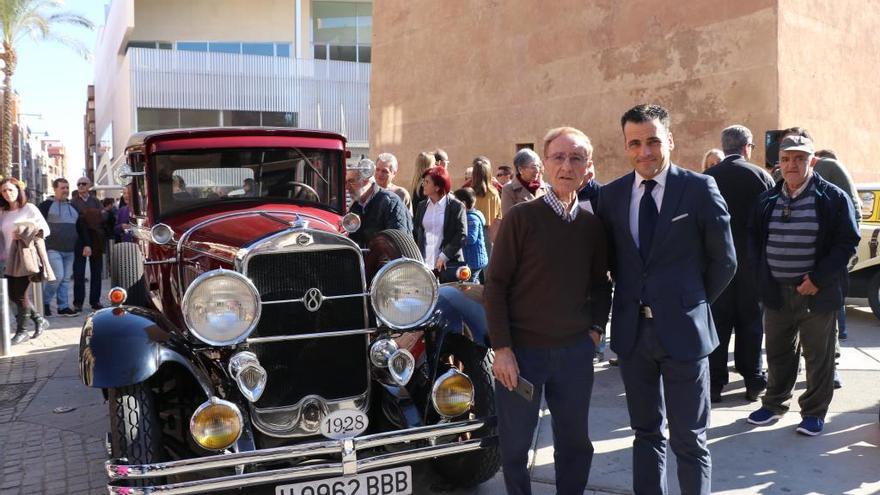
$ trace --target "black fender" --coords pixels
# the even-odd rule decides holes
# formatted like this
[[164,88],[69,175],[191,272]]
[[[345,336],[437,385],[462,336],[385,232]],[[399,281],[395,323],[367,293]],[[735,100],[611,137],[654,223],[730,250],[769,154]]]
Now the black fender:
[[122,306],[98,310],[86,319],[82,329],[79,352],[80,362],[80,377],[84,385],[95,388],[115,388],[143,382],[155,374],[164,363],[174,362],[182,366],[190,372],[207,397],[214,395],[213,388],[205,370],[198,367],[199,361],[179,335],[168,330],[174,325],[160,313],[139,307]]
[[486,348],[490,347],[488,328],[483,302],[483,286],[469,283],[450,283],[441,286],[434,317],[430,324],[434,331],[426,333],[426,348],[432,367],[432,383],[438,368],[438,361],[445,342],[451,335],[458,335],[473,341],[476,345]]

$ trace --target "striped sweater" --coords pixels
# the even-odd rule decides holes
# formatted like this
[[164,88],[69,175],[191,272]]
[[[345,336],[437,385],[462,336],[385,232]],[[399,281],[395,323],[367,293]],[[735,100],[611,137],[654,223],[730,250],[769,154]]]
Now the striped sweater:
[[816,201],[815,186],[812,181],[796,198],[791,198],[784,186],[770,218],[766,251],[767,261],[773,277],[781,284],[798,284],[803,280],[803,276],[813,270],[816,258],[816,242],[819,226],[816,211]]

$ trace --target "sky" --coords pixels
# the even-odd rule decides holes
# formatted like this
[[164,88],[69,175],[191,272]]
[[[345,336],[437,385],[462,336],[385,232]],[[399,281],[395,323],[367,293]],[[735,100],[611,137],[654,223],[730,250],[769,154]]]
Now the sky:
[[[32,132],[48,132],[50,138],[60,139],[67,148],[68,178],[73,181],[81,175],[85,166],[83,121],[86,108],[88,86],[94,79],[93,62],[82,58],[77,52],[59,43],[48,41],[35,42],[29,37],[23,37],[18,45],[18,63],[11,85],[20,95],[22,112],[28,114],[40,114],[41,118],[24,114],[21,119],[30,126]],[[81,40],[93,53],[99,28],[104,22],[104,6],[107,0],[66,0],[62,9],[88,17],[97,26],[93,32],[80,28],[64,28],[65,32]]]

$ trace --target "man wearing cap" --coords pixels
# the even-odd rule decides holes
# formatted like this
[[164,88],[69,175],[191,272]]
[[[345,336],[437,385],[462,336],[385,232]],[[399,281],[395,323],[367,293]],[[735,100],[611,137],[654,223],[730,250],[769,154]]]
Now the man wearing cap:
[[375,163],[368,159],[362,159],[355,165],[348,167],[346,173],[346,188],[353,200],[350,210],[361,218],[361,227],[349,237],[364,248],[376,233],[388,229],[396,229],[405,232],[408,236],[412,234],[412,222],[408,210],[401,199],[391,191],[381,188],[374,179],[376,168]]
[[804,136],[792,135],[784,138],[780,144],[780,167],[784,180],[761,195],[750,226],[750,255],[757,270],[757,288],[764,306],[765,341],[768,366],[768,384],[762,407],[748,416],[748,422],[757,425],[769,424],[787,412],[797,376],[798,360],[797,344],[801,343],[806,363],[807,389],[799,399],[802,420],[795,431],[814,437],[822,432],[825,417],[833,395],[835,324],[843,299],[843,283],[850,257],[855,254],[859,239],[852,202],[846,193],[812,172],[816,162],[812,141]]

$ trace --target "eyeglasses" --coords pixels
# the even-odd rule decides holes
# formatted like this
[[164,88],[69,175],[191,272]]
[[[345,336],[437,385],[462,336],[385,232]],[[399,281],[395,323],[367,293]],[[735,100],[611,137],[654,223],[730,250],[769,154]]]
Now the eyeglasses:
[[562,165],[567,159],[572,166],[581,166],[585,165],[588,160],[588,158],[582,155],[576,154],[568,155],[564,153],[558,153],[547,157],[550,161],[557,165]]
[[80,182],[76,184],[78,185],[76,186],[87,186],[90,184],[86,182]]

